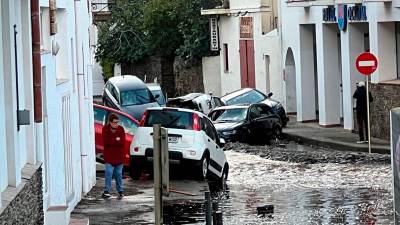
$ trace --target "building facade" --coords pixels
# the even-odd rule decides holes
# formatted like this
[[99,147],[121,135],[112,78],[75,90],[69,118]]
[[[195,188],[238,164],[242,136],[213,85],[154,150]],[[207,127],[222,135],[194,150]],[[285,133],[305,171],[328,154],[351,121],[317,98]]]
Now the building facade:
[[281,1],[282,15],[282,50],[282,59],[284,70],[284,81],[287,111],[297,113],[297,121],[319,121],[320,126],[341,126],[352,131],[355,127],[354,104],[353,94],[356,89],[356,82],[365,81],[366,77],[357,72],[355,65],[356,58],[360,53],[368,51],[376,55],[379,61],[377,71],[370,77],[372,94],[375,99],[371,106],[372,136],[389,139],[389,110],[400,105],[400,63],[400,0],[351,1],[323,0],[295,1]]
[[[216,67],[212,57],[203,59],[203,71],[207,71],[207,74],[203,72],[205,86],[206,92],[208,87],[208,83],[213,84],[212,91],[223,95],[241,88],[250,87],[257,88],[265,93],[269,92],[273,92],[276,99],[281,101],[284,100],[283,77],[281,74],[281,52],[280,19],[280,1],[274,0],[259,0],[255,1],[231,0],[225,1],[225,8],[218,8],[202,10],[202,15],[214,18],[218,21],[218,39],[219,43],[218,47],[220,54],[218,58],[219,70],[212,70]],[[220,90],[214,85],[215,83],[220,84]],[[219,74],[212,73],[208,74],[211,71],[219,71]]]
[[91,27],[90,1],[70,1],[40,0],[22,1],[6,0],[0,2],[0,36],[2,40],[0,44],[0,162],[0,189],[1,197],[0,224],[69,224],[70,214],[83,195],[87,193],[95,183],[95,158],[92,95],[92,71],[93,59],[89,42],[89,31]]

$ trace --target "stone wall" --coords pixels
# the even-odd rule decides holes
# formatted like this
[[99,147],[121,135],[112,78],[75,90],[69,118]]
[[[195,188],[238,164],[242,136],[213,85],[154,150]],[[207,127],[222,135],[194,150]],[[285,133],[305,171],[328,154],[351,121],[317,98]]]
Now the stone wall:
[[151,56],[134,63],[121,63],[121,75],[134,75],[138,77],[147,83],[152,83],[156,80],[161,86],[165,92],[167,92],[168,96],[174,95],[175,91],[175,83],[173,71],[173,58],[170,58],[158,56]]
[[203,76],[202,71],[202,60],[196,60],[186,61],[178,57],[175,59],[174,66],[175,81],[176,93],[178,95],[182,95],[194,92],[204,92]]
[[174,97],[193,92],[204,92],[202,69],[202,60],[194,60],[186,61],[178,57],[174,58],[155,56],[149,56],[147,58],[134,63],[125,63],[121,64],[121,71],[123,75],[134,75],[143,80],[146,78],[147,83],[152,83],[156,77],[159,84],[160,83],[162,88],[166,92],[168,97]]
[[148,83],[152,83],[156,77],[159,83],[160,81],[161,83],[161,76],[162,72],[161,68],[161,57],[157,56],[149,56],[149,57],[134,63],[122,63],[121,66],[121,75],[134,75],[138,77],[144,81],[144,80],[146,76],[146,82]]
[[388,140],[390,140],[390,110],[397,107],[400,107],[400,85],[384,83],[377,84],[370,84],[370,90],[374,100],[370,107],[371,119],[371,136]]
[[17,192],[15,197],[11,201],[8,205],[2,205],[6,207],[0,215],[0,225],[15,225],[19,224],[30,225],[40,225],[44,223],[43,201],[42,184],[42,169],[40,166],[38,169],[34,168],[26,168],[25,166],[22,176],[22,181],[21,185],[17,188],[8,188],[4,191],[3,195],[7,195],[2,199],[7,201],[6,197],[11,198],[13,193]]

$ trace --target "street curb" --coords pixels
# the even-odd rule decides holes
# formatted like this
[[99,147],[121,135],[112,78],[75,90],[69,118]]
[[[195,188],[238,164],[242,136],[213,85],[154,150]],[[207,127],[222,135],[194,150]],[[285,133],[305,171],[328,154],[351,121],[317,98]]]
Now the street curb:
[[[336,150],[343,151],[361,152],[365,152],[368,153],[368,145],[363,146],[363,145],[354,146],[357,144],[352,144],[338,141],[332,142],[334,141],[324,141],[298,135],[291,133],[283,133],[283,137],[288,140],[297,142],[301,144],[310,145],[326,148],[332,148]],[[372,146],[372,153],[385,154],[389,154],[391,153],[390,148]]]

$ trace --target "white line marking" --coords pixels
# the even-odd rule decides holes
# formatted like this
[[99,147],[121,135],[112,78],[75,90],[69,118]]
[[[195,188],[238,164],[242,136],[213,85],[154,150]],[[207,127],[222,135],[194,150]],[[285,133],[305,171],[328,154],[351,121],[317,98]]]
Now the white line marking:
[[359,67],[368,67],[375,66],[375,61],[359,61],[358,63]]

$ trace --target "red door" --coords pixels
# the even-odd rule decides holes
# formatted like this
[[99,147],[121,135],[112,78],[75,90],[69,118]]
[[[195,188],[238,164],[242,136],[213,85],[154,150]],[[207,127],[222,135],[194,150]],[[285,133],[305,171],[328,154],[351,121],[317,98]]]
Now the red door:
[[255,88],[255,71],[254,50],[254,41],[252,40],[240,40],[240,56],[241,78],[241,87],[244,88],[248,87]]

